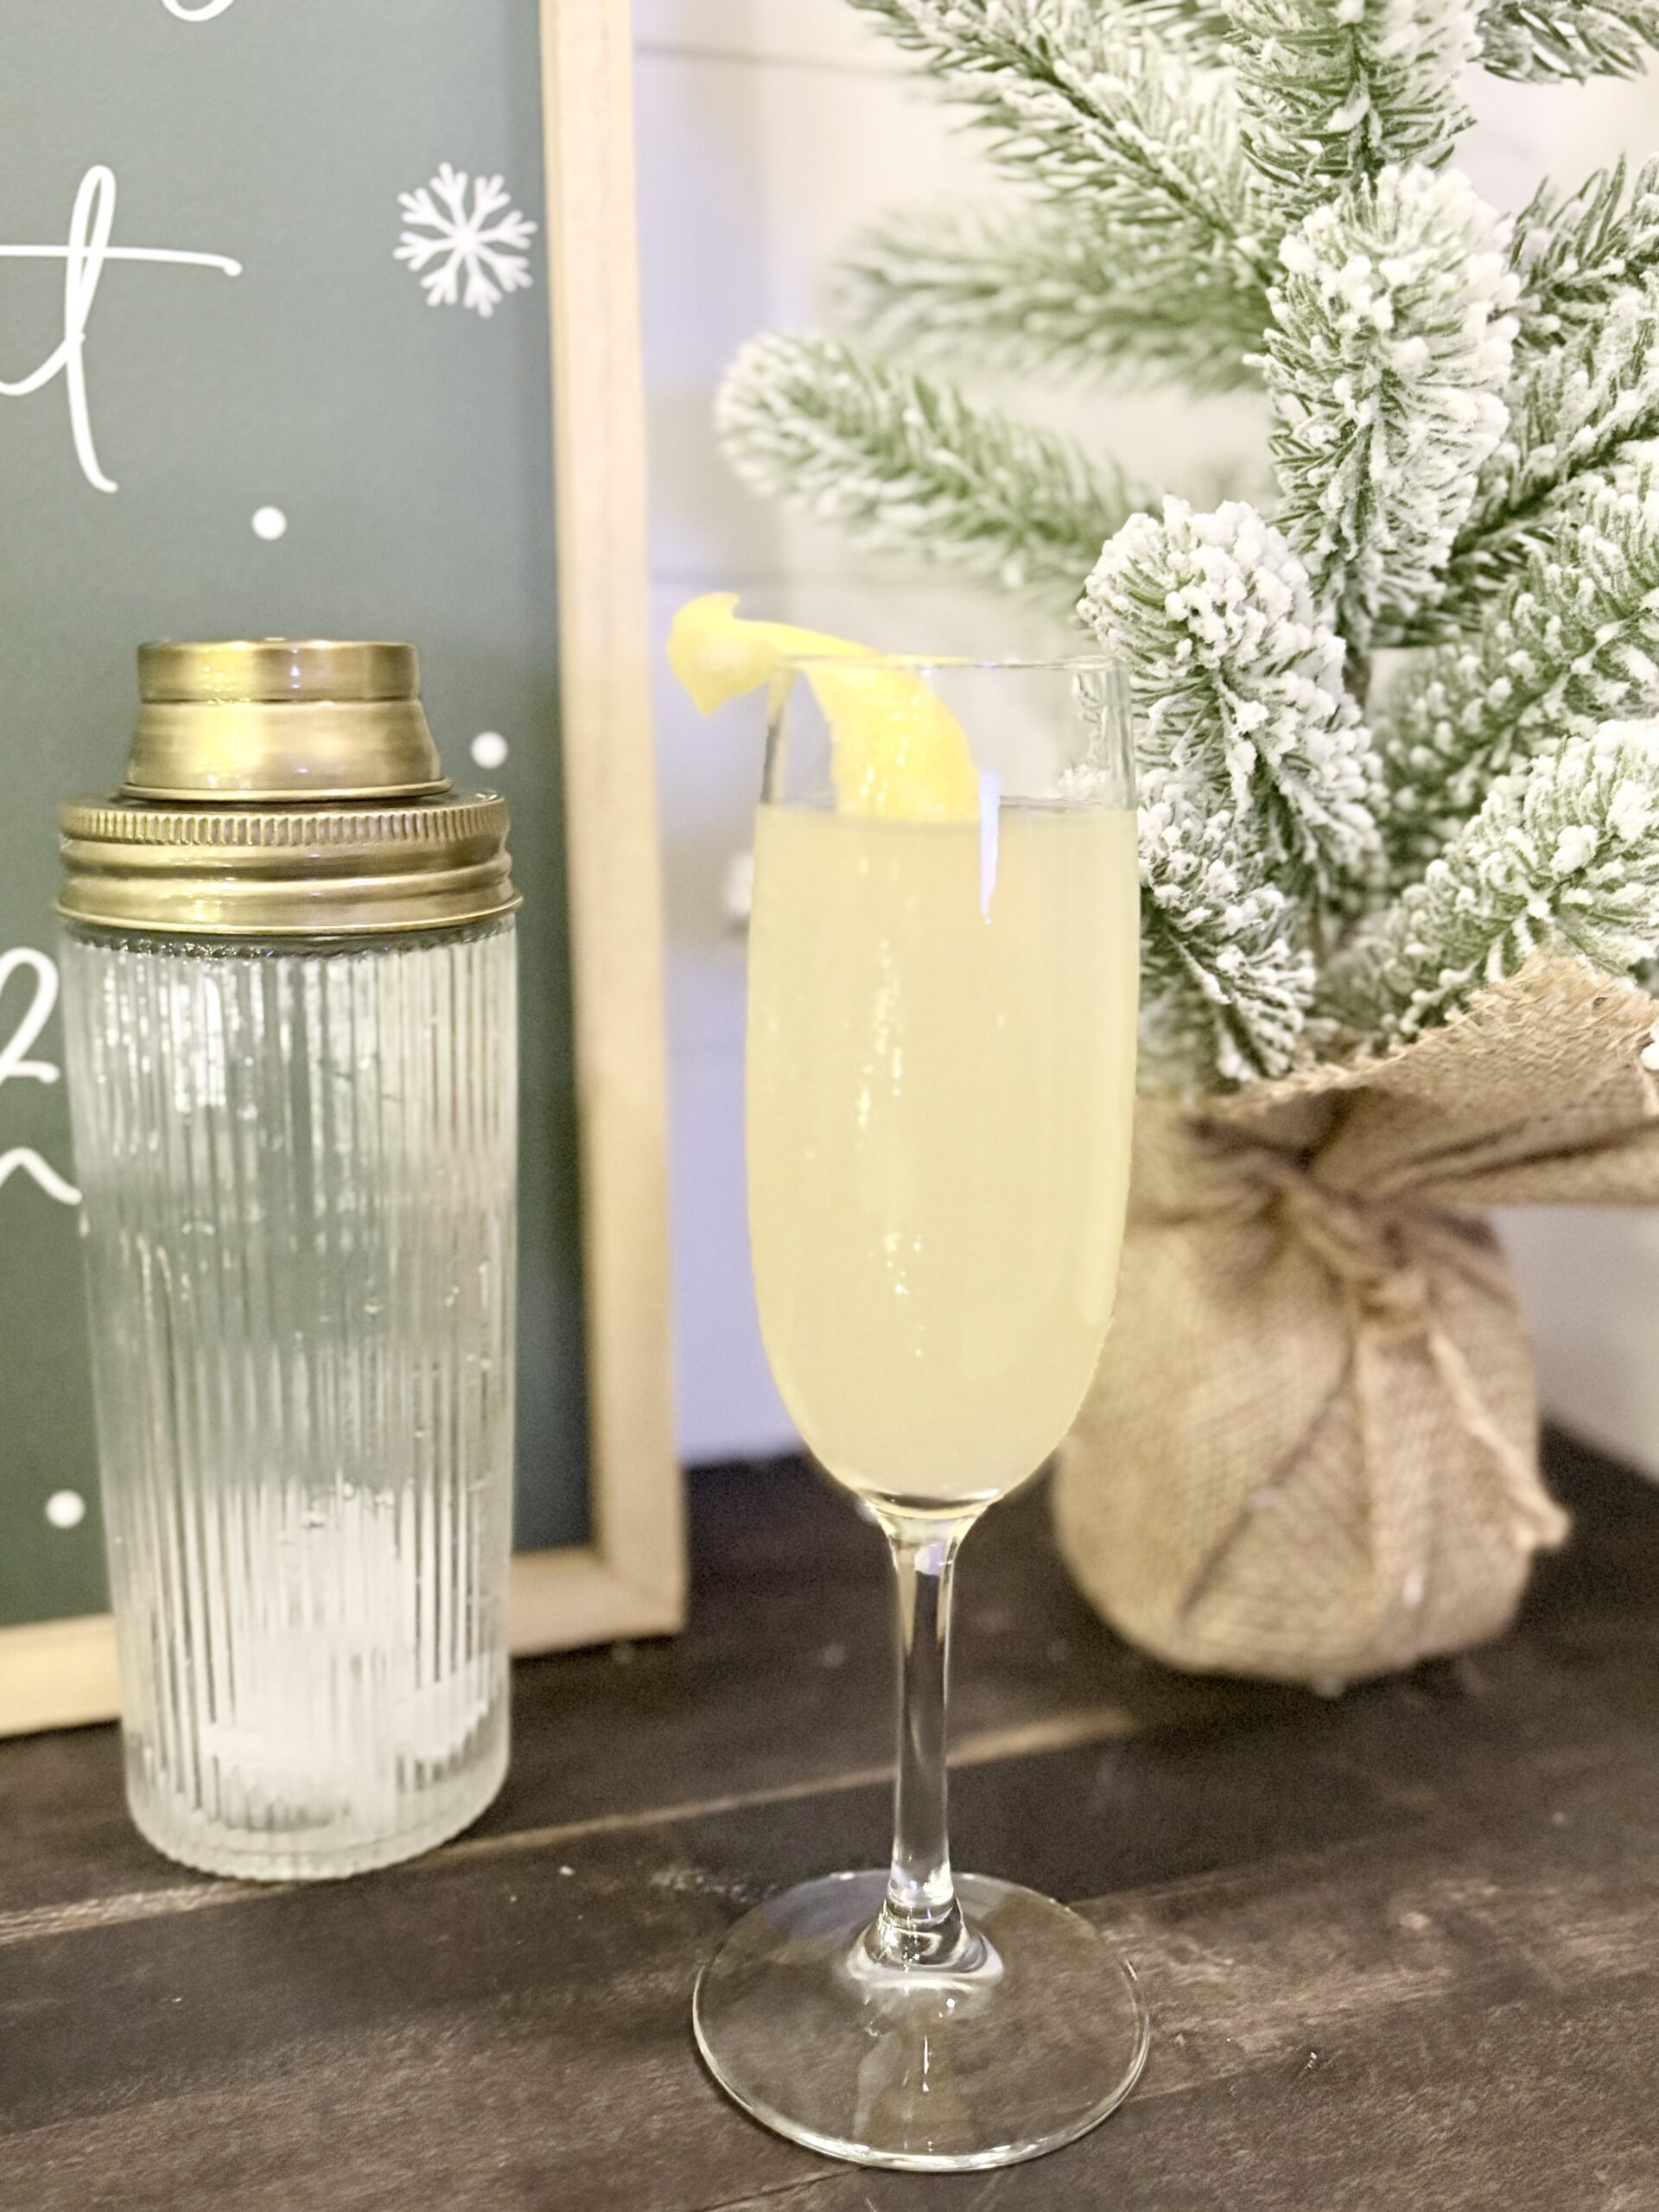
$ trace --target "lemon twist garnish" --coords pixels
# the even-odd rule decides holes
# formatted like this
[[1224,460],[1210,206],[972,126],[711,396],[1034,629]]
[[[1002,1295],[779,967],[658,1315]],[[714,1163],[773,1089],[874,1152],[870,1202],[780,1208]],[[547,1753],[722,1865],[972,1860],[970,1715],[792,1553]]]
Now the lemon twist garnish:
[[895,819],[974,822],[980,813],[978,779],[963,728],[926,682],[909,670],[887,665],[849,641],[788,625],[740,619],[737,594],[712,593],[682,607],[671,627],[667,651],[670,665],[701,712],[708,714],[735,696],[775,682],[791,657],[811,656],[818,664],[804,671],[831,728],[831,772],[838,810]]

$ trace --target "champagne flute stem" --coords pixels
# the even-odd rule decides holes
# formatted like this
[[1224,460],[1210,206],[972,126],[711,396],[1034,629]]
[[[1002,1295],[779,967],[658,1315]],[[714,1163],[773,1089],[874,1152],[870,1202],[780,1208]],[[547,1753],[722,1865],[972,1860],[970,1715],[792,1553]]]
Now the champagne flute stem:
[[957,1554],[972,1521],[918,1522],[882,1516],[895,1567],[900,1665],[900,1701],[893,1854],[887,1899],[865,1942],[873,1960],[893,1967],[970,1968],[983,1948],[963,1919],[952,1883],[948,1834],[947,1727],[949,1653],[953,1577]]

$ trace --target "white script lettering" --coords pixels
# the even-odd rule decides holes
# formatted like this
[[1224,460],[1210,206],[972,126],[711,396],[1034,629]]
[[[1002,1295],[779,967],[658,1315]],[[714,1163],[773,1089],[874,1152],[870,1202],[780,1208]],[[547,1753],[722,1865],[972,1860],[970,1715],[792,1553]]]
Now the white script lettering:
[[117,194],[116,177],[109,168],[98,164],[86,173],[76,194],[67,246],[0,245],[0,258],[61,258],[65,263],[63,335],[60,343],[30,374],[14,383],[0,379],[0,397],[25,397],[43,388],[60,374],[65,378],[75,452],[85,478],[95,489],[113,493],[118,486],[101,469],[93,438],[86,374],[85,352],[86,327],[106,263],[118,261],[211,267],[232,276],[241,274],[241,264],[226,257],[154,248],[122,248],[111,245]]
[[[35,977],[34,989],[9,1039],[0,1043],[0,1086],[11,1080],[34,1080],[48,1085],[59,1082],[60,1071],[54,1063],[29,1057],[52,1014],[59,995],[59,974],[53,960],[32,947],[16,947],[0,956],[0,998],[12,974],[29,971]],[[79,1205],[80,1193],[32,1148],[17,1147],[0,1154],[0,1188],[14,1172],[27,1173],[47,1195],[69,1206]]]

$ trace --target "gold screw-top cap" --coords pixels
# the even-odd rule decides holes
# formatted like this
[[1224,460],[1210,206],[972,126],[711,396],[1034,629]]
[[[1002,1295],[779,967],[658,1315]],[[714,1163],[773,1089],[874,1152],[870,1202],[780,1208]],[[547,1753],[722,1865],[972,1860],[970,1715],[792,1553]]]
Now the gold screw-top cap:
[[58,910],[70,920],[147,933],[252,938],[367,936],[462,925],[508,912],[519,903],[511,883],[505,804],[493,794],[454,792],[448,784],[418,694],[418,660],[413,646],[385,642],[264,640],[147,645],[139,650],[141,708],[124,786],[111,798],[71,801],[60,813],[65,876]]
[[123,791],[130,798],[194,802],[219,798],[281,803],[308,798],[342,800],[427,797],[448,788],[419,696],[417,655],[410,645],[385,643],[271,640],[145,645],[138,653],[141,709]]

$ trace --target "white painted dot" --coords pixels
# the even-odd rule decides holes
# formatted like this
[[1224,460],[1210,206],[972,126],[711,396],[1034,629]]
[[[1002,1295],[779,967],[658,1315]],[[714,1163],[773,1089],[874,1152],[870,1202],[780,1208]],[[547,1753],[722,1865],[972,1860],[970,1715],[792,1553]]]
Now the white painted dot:
[[288,518],[282,509],[274,505],[265,505],[257,509],[251,518],[251,526],[256,536],[266,542],[275,542],[284,535],[288,528]]
[[754,861],[752,851],[743,850],[732,855],[727,866],[721,890],[722,905],[728,925],[740,931],[747,926],[752,916],[753,894]]
[[60,1490],[51,1494],[45,1504],[45,1516],[54,1529],[67,1530],[79,1525],[86,1515],[86,1502],[79,1492],[71,1490]]
[[470,750],[472,759],[477,766],[487,771],[499,770],[505,762],[510,753],[507,740],[499,732],[486,730],[477,734],[471,742]]

